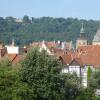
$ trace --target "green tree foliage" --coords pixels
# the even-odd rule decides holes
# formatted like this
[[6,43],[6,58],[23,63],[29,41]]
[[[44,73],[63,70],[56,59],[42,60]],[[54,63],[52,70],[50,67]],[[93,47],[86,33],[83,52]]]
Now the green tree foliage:
[[98,68],[99,71],[95,71],[90,81],[91,81],[90,87],[94,90],[96,89],[100,89],[100,71]]
[[21,98],[24,97],[25,93],[26,93],[28,92],[25,92],[29,90],[28,85],[24,83],[24,84],[20,81],[19,70],[20,69],[15,68],[13,69],[10,62],[8,61],[10,60],[5,59],[1,61],[0,64],[0,100],[27,100],[29,99],[25,99]]
[[87,75],[88,87],[89,87],[91,81],[90,81],[92,77],[92,69],[89,67],[88,66]]
[[12,71],[10,62],[7,60],[0,62],[0,100],[11,100],[13,97],[12,93],[13,94],[12,88],[13,90],[13,85],[15,81],[15,78]]
[[64,100],[75,100],[79,94],[81,89],[80,81],[80,77],[79,79],[75,73],[74,74],[70,74],[68,73],[63,76],[64,80],[64,87],[66,99]]
[[27,57],[22,64],[22,81],[26,83],[30,86],[30,90],[32,91],[33,95],[29,97],[29,96],[27,97],[37,100],[62,100],[63,98],[63,92],[61,88],[62,88],[62,80],[60,78],[61,64],[56,59],[52,57],[47,55],[45,51],[39,52],[39,50],[35,49],[30,52],[29,52]]
[[97,88],[99,88],[100,90],[100,70],[97,72],[96,71],[94,75],[94,79],[95,79],[97,84]]
[[75,100],[96,100],[94,98],[96,97],[94,96],[93,95],[93,90],[92,92],[90,88],[81,88],[81,89],[78,96],[77,96]]
[[[25,99],[27,100],[74,100],[74,99],[77,95],[79,90],[78,79],[77,81],[76,75],[64,74],[61,73],[62,65],[55,57],[49,55],[44,51],[40,52],[39,50],[35,48],[36,49],[32,49],[28,54],[26,58],[22,63],[21,75],[21,79],[23,83],[28,84],[29,88],[29,90],[25,97],[29,99]],[[30,95],[31,94],[33,95]]]
[[[14,66],[12,67],[11,63],[7,60],[5,59],[0,62],[0,100],[98,100],[100,99],[99,97],[95,97],[94,93],[93,88],[90,88],[90,87],[85,89],[81,87],[80,83],[80,79],[78,78],[76,74],[72,74],[66,73],[68,74],[61,73],[61,71],[63,67],[61,63],[54,57],[47,54],[44,50],[40,52],[39,49],[35,48],[33,48],[27,55],[25,59],[18,65],[14,67]],[[93,79],[95,79],[95,83],[97,83],[93,86],[97,86],[94,88],[99,88],[100,86],[100,74],[99,72],[94,74]],[[91,84],[89,85],[92,87]]]
[[[100,100],[100,97],[97,97],[95,95],[97,89],[100,89],[100,71],[93,72],[91,70],[90,67],[88,68],[88,82],[89,82],[89,84],[88,87],[85,89],[85,88],[82,89],[82,87],[80,92],[79,95],[76,100]],[[98,70],[100,70],[98,69]],[[91,72],[92,72],[92,73]]]
[[28,16],[26,14],[23,18],[23,22],[29,23],[28,22],[30,21]]
[[51,41],[58,40],[65,41],[69,41],[71,40],[75,42],[76,39],[78,38],[82,22],[84,23],[84,27],[86,32],[87,38],[89,41],[90,42],[92,41],[93,37],[95,34],[99,25],[99,21],[89,20],[82,20],[71,18],[66,18],[68,19],[62,18],[56,18],[48,17],[34,18],[33,16],[31,21],[29,17],[30,16],[25,15],[22,20],[22,22],[17,22],[16,19],[10,16],[11,17],[6,17],[5,19],[1,17],[0,18],[0,39],[5,43],[10,43],[13,36],[15,38],[16,42],[16,44],[20,45],[24,45],[29,43],[33,41],[41,41],[46,40]]

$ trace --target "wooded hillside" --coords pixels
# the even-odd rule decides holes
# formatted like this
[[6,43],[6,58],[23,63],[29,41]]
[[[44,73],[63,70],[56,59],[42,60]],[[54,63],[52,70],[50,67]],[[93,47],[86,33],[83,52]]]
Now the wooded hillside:
[[89,41],[90,43],[92,39],[96,32],[98,27],[99,27],[99,21],[91,20],[82,20],[71,18],[55,18],[49,17],[33,18],[32,16],[31,21],[29,17],[30,16],[24,16],[21,21],[16,20],[16,18],[10,17],[8,17],[4,18],[0,17],[0,40],[1,40],[6,44],[11,43],[12,38],[14,37],[17,45],[24,45],[29,43],[33,41],[40,41],[44,40],[49,41],[59,40],[64,41],[68,41],[72,40],[74,43],[75,41],[79,35],[80,30],[82,21],[84,23],[84,27]]

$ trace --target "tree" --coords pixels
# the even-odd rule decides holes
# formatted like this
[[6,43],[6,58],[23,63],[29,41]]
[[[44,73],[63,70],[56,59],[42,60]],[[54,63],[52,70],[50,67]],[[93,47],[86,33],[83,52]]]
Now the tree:
[[91,89],[95,91],[95,89],[100,89],[100,69],[99,71],[95,71],[90,81],[90,87],[93,88]]
[[[19,72],[19,68],[15,68],[13,69],[11,64],[9,60],[5,59],[3,59],[0,63],[0,100],[23,100],[22,96],[23,98],[26,92],[27,94],[28,89],[29,91],[29,86],[21,81],[20,80]],[[24,98],[24,100],[28,100],[30,99]]]
[[[95,72],[91,73],[91,69],[89,67],[88,74],[89,84],[87,88],[81,88],[81,90],[79,94],[79,96],[77,96],[76,100],[100,100],[100,97],[96,97],[96,95],[95,97],[96,89],[100,89],[100,71]],[[91,75],[92,73],[92,77]]]
[[62,66],[58,60],[57,60],[53,57],[48,55],[45,51],[39,52],[39,50],[37,49],[33,49],[35,50],[30,51],[27,56],[25,60],[23,61],[22,66],[21,74],[22,80],[23,82],[28,84],[29,85],[31,90],[29,90],[33,92],[33,95],[32,99],[39,100],[63,100],[63,96],[62,92],[63,94],[62,87],[62,81],[60,76],[61,66]]
[[92,69],[89,67],[88,66],[87,74],[88,86],[89,86],[92,75]]
[[[93,98],[93,100],[99,100],[100,99],[100,97],[96,97],[95,94],[97,89],[100,89],[100,70],[99,71],[94,71],[93,73],[91,73],[92,71],[91,70],[87,72],[91,73],[91,74],[88,74],[88,79],[89,79],[89,85],[87,89],[88,90],[88,94],[90,94],[91,97]],[[92,75],[91,75],[92,74]],[[85,93],[86,93],[86,92]]]
[[9,22],[15,22],[15,18],[14,18],[12,16],[6,17],[5,21],[6,20]]
[[96,79],[97,88],[99,88],[100,90],[100,70],[97,72],[95,72],[94,77],[95,81]]
[[81,88],[78,95],[75,99],[76,100],[96,100],[94,99],[93,98],[93,94],[90,88]]
[[[29,16],[25,15],[24,17],[23,15],[23,21],[21,21],[21,19],[18,21],[16,21],[16,18],[14,18],[11,16],[4,18],[0,17],[0,34],[2,34],[1,38],[2,37],[3,42],[8,43],[10,43],[12,37],[12,33],[14,34],[14,38],[18,41],[15,42],[19,42],[17,44],[21,45],[25,45],[30,43],[30,41],[41,41],[45,40],[50,41],[58,40],[65,41],[73,41],[75,46],[75,42],[76,40],[79,36],[79,34],[81,26],[81,22],[84,22],[86,33],[87,38],[89,41],[91,43],[99,25],[100,24],[99,21],[89,20],[82,20],[71,18],[66,18],[68,19],[62,18],[56,18],[48,17],[34,18],[30,19]],[[32,37],[34,38],[31,38]]]
[[26,23],[30,21],[29,18],[29,17],[30,16],[24,15],[23,20],[23,22],[27,22]]
[[11,63],[7,60],[3,59],[1,63],[0,61],[0,100],[75,100],[75,99],[78,95],[80,90],[79,81],[76,75],[77,74],[72,74],[66,73],[68,74],[63,74],[61,73],[62,65],[56,58],[47,54],[44,50],[40,52],[39,49],[35,48],[30,51],[27,56],[19,65],[15,66],[15,68],[12,68]]
[[33,48],[28,54],[26,58],[21,64],[22,68],[21,66],[21,81],[29,86],[28,90],[26,94],[25,96],[24,94],[24,98],[26,97],[27,99],[25,100],[75,100],[73,99],[77,96],[79,89],[78,81],[76,75],[70,74],[63,74],[61,73],[62,65],[57,59],[53,56],[48,55],[44,50],[40,52],[39,49]]
[[0,61],[0,100],[12,100],[13,98],[13,87],[15,80],[16,79],[14,75],[11,67],[11,63],[7,60],[5,59],[4,61],[3,59],[1,63]]
[[82,87],[81,88],[80,82],[80,78],[77,77],[76,73],[70,74],[68,73],[63,76],[65,85],[64,86],[65,93],[66,99],[67,100],[74,100],[78,97]]
[[11,64],[9,60],[7,59],[3,59],[0,63],[0,100],[24,100],[20,97],[22,97],[21,94],[27,93],[25,91],[29,90],[28,89],[27,87],[29,87],[25,84],[24,84],[21,82],[18,74],[19,74],[19,69],[15,68],[16,69],[13,69]]

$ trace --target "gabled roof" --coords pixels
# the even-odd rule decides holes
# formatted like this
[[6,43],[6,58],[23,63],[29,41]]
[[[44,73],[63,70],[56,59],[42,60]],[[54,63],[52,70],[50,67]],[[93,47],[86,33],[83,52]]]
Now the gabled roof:
[[[80,66],[82,67],[83,66],[83,62],[82,62],[81,58],[75,58],[70,62],[69,66],[70,65],[76,64],[75,63]],[[74,65],[74,66],[75,66],[76,65]]]
[[76,64],[82,66],[83,66],[83,64],[81,58],[72,58],[74,57],[70,54],[65,54],[61,56],[60,55],[59,59],[63,64],[67,65],[71,65],[75,64],[76,65],[74,62],[78,63]]
[[78,48],[76,53],[72,52],[67,52],[67,54],[63,54],[65,55],[60,56],[60,61],[61,59],[62,63],[67,65],[68,64],[73,64],[71,63],[75,62],[81,66],[86,66],[84,65],[96,67],[100,68],[100,46],[98,45],[88,45],[86,46],[81,46]]
[[61,55],[59,58],[59,59],[63,64],[68,65],[72,62],[73,59],[71,55],[67,54],[63,54],[65,55]]
[[93,41],[94,42],[100,42],[100,28],[95,35]]

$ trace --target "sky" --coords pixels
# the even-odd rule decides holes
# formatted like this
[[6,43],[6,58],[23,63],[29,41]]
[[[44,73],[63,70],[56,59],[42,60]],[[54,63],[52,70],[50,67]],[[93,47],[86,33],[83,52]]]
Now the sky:
[[21,18],[25,15],[27,15],[31,17],[37,17],[35,18],[42,17],[62,17],[67,18],[69,17],[83,19],[89,19],[100,20],[100,0],[0,0],[0,16],[3,17],[11,16],[19,18]]

